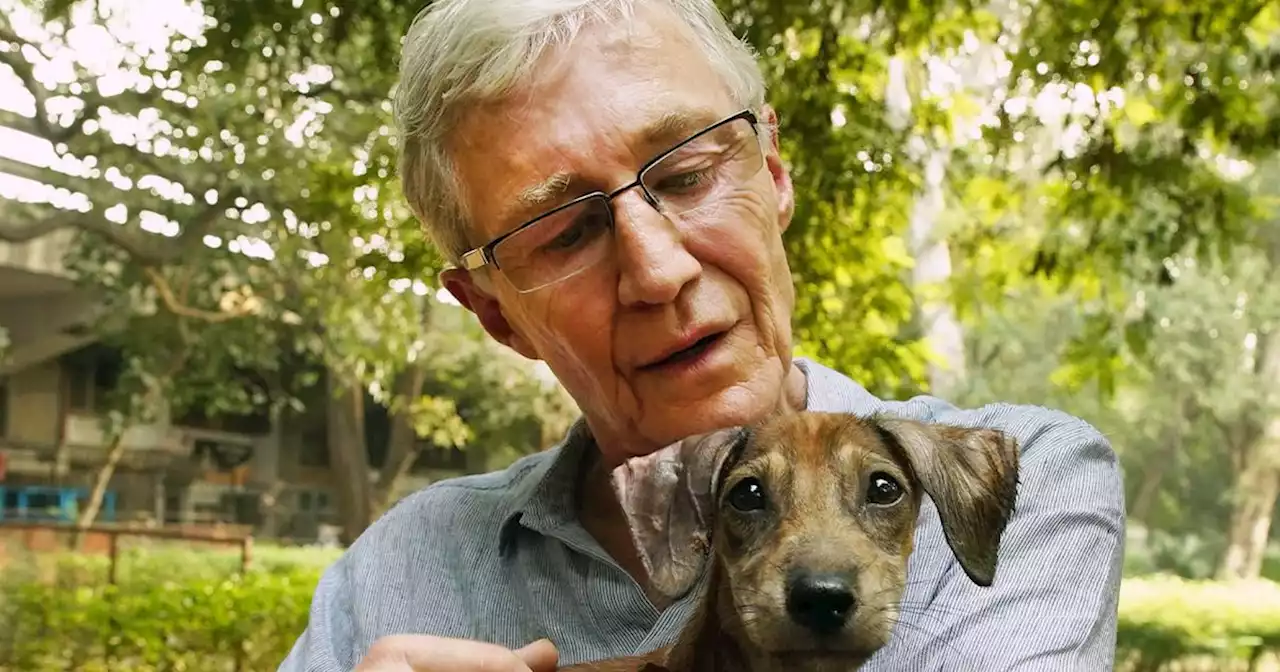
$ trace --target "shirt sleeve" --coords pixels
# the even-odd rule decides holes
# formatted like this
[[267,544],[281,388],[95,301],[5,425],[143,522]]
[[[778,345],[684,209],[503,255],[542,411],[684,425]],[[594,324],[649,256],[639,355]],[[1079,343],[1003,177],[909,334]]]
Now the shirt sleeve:
[[313,596],[306,628],[295,642],[289,654],[278,668],[278,672],[343,672],[353,667],[349,652],[340,652],[335,649],[335,642],[351,642],[351,615],[350,592],[346,568],[349,555],[343,555],[323,572]]
[[985,588],[973,584],[953,559],[936,593],[923,610],[928,612],[906,627],[898,650],[904,664],[893,668],[903,670],[1009,672],[1100,672],[1112,670],[1115,657],[1118,601],[1123,561],[1125,514],[1122,475],[1109,440],[1085,422],[1057,413],[1043,417],[1031,431],[1014,431],[1015,435],[1029,434],[1023,441],[1019,491],[1015,512],[1003,536],[994,584]]

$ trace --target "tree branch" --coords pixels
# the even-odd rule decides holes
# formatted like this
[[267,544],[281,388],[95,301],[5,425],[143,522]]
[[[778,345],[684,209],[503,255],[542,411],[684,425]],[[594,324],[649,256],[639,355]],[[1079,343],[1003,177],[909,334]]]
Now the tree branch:
[[36,120],[7,110],[0,110],[0,127],[4,127],[39,137],[43,137],[43,131]]
[[48,168],[0,156],[0,172],[37,182],[65,188],[72,191],[79,190],[74,182],[83,179]]
[[[78,96],[83,105],[83,110],[73,123],[66,127],[60,127],[49,120],[47,111],[48,91],[34,76],[34,67],[21,53],[23,46],[30,46],[47,59],[47,55],[39,46],[19,36],[4,21],[0,26],[0,41],[14,45],[17,49],[0,51],[0,62],[9,66],[21,81],[24,87],[34,97],[36,110],[34,120],[0,110],[0,125],[8,126],[43,138],[54,144],[67,142],[82,132],[84,125],[90,120],[98,117],[99,107],[105,104],[107,99],[93,91],[88,91]],[[136,94],[136,99],[156,101],[161,99],[154,93]]]
[[221,196],[216,203],[210,205],[193,218],[181,223],[181,232],[178,237],[180,246],[184,248],[196,241],[200,241],[212,228],[214,223],[220,221],[220,216],[227,206],[238,194]]
[[71,228],[100,235],[141,263],[177,256],[177,252],[166,249],[174,246],[165,238],[107,220],[97,209],[86,213],[60,210],[53,214],[35,221],[19,222],[8,220],[0,220],[0,241],[11,243],[25,243],[66,228]]
[[[244,195],[239,189],[223,191],[217,202],[198,210],[167,201],[135,203],[128,192],[118,192],[119,200],[132,211],[155,210],[162,203],[169,203],[182,212],[160,213],[180,223],[181,233],[175,240],[147,232],[126,224],[118,224],[106,219],[101,209],[96,206],[87,213],[56,209],[41,203],[35,207],[52,209],[51,214],[35,217],[16,217],[10,214],[0,220],[0,241],[10,243],[24,243],[66,228],[72,228],[97,234],[124,251],[138,264],[160,266],[175,260],[192,245],[199,243],[222,218],[222,214],[236,198]],[[0,171],[45,184],[53,184],[74,190],[93,191],[88,184],[77,190],[77,185],[82,179],[22,162],[0,157]]]
[[47,90],[35,79],[33,66],[21,53],[23,46],[34,46],[9,29],[7,25],[0,25],[0,40],[8,43],[14,47],[0,52],[0,62],[9,66],[35,100],[36,112],[34,122],[41,131],[38,135],[46,137],[56,134],[46,117]]
[[96,94],[88,93],[81,97],[84,108],[74,122],[69,126],[52,131],[51,136],[46,139],[55,144],[68,142],[83,132],[83,128],[88,121],[98,117],[98,109],[104,100]]
[[148,279],[156,290],[161,302],[168,311],[177,316],[198,320],[209,323],[221,323],[251,315],[256,312],[256,306],[251,302],[245,302],[229,311],[210,311],[193,307],[186,305],[179,300],[168,281],[158,269],[152,266],[145,266],[143,270]]

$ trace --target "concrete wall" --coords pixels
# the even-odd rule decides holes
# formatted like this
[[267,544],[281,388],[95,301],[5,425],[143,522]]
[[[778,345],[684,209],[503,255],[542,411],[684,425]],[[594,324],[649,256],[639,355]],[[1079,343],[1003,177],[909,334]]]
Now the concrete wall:
[[69,246],[75,235],[75,231],[71,229],[63,229],[21,244],[15,244],[0,242],[0,265],[41,274],[61,276],[67,274],[63,260]]
[[14,373],[7,377],[8,397],[8,432],[5,438],[14,443],[44,447],[57,445],[58,439],[58,417],[61,381],[59,364],[55,361],[46,363]]
[[[160,412],[160,422],[128,428],[123,439],[126,452],[109,486],[116,494],[117,507],[123,519],[161,518],[168,509],[190,513],[217,508],[223,494],[265,491],[279,479],[279,432],[259,436],[173,425],[167,412]],[[88,390],[86,409],[63,413],[62,409],[69,406],[72,379],[91,386],[92,372],[75,375],[63,361],[56,359],[6,375],[8,417],[8,433],[0,439],[0,450],[6,450],[9,465],[8,484],[90,486],[104,457],[109,439],[95,410],[94,390]],[[196,443],[227,448],[241,446],[251,455],[248,463],[223,471],[209,459],[196,460]],[[66,434],[62,441],[65,470],[55,470],[55,460],[62,432]]]
[[11,342],[0,365],[0,376],[22,370],[49,360],[89,342],[86,336],[72,332],[73,328],[90,321],[98,307],[94,293],[76,286],[67,274],[63,259],[75,232],[62,230],[22,244],[0,243],[0,327],[4,327]]
[[[0,366],[0,379],[5,379],[8,389],[8,431],[0,437],[0,448],[9,454],[9,483],[45,483],[55,478],[52,459],[65,431],[64,458],[68,469],[57,477],[63,484],[88,486],[102,457],[106,441],[91,402],[89,408],[64,414],[73,377],[58,358],[90,343],[95,339],[76,328],[92,320],[98,305],[92,293],[77,287],[68,278],[63,259],[75,232],[66,229],[20,245],[0,243],[0,321],[12,342]],[[110,485],[121,511],[163,516],[178,492],[178,508],[210,507],[224,492],[267,492],[276,487],[280,506],[278,515],[286,519],[285,527],[306,531],[326,513],[300,514],[293,510],[302,499],[316,510],[316,500],[327,500],[319,509],[331,509],[334,498],[331,493],[332,472],[316,460],[317,449],[323,454],[323,433],[300,431],[301,418],[288,418],[268,436],[211,436],[209,431],[173,426],[168,420],[132,429],[124,436],[128,451]],[[195,463],[190,457],[196,439],[249,443],[253,449],[250,463],[226,473]],[[301,515],[303,524],[286,524]]]

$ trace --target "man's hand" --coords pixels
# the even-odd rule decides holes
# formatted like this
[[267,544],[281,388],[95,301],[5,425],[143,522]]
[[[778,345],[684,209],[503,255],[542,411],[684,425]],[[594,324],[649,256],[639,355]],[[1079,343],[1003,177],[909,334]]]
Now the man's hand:
[[558,661],[558,652],[550,640],[538,640],[514,651],[497,645],[481,642],[424,635],[393,635],[377,640],[354,672],[556,672]]

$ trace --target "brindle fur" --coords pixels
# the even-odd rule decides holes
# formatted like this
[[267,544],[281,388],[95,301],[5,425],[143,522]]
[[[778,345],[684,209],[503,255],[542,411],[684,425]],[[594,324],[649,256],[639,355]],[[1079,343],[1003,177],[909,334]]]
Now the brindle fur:
[[[888,641],[895,625],[922,495],[928,494],[937,506],[947,541],[967,575],[978,585],[990,585],[995,577],[998,543],[1013,509],[1017,485],[1018,449],[1015,440],[997,431],[936,425],[889,417],[862,419],[849,414],[805,412],[775,416],[738,435],[737,441],[717,445],[711,566],[707,587],[696,612],[674,644],[644,655],[572,665],[563,670],[615,672],[783,672],[852,672]],[[799,570],[846,577],[853,589],[857,605],[842,629],[832,635],[818,636],[794,622],[785,608],[788,576]],[[750,477],[762,484],[768,504],[763,510],[744,513],[729,505],[732,488]],[[873,505],[866,500],[872,474],[886,474],[901,484],[904,495],[895,505]],[[686,573],[683,579],[692,583],[697,577]]]

